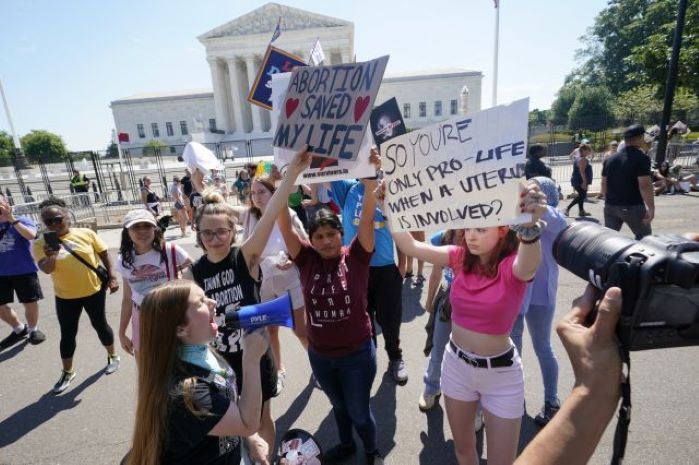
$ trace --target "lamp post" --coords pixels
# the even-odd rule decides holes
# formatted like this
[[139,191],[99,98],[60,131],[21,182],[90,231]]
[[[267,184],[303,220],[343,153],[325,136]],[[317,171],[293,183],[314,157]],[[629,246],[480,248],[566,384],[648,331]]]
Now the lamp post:
[[673,42],[673,48],[668,70],[660,132],[656,153],[656,162],[659,166],[665,158],[667,145],[667,127],[669,124],[676,83],[678,63],[682,40],[682,35],[685,21],[685,17],[687,5],[687,0],[680,0],[679,5],[675,32]]
[[2,97],[3,102],[7,120],[11,131],[14,145],[15,165],[16,169],[24,169],[28,167],[27,161],[22,151],[20,140],[14,128],[10,112],[8,103],[5,94],[1,79],[0,82],[0,94]]

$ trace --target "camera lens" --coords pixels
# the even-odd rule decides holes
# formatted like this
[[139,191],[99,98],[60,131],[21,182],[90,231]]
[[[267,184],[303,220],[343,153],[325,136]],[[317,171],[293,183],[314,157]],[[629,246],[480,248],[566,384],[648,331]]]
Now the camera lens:
[[615,231],[594,223],[586,222],[579,222],[569,226],[559,234],[553,245],[553,254],[558,264],[597,287],[602,288],[606,280],[609,266],[617,257],[630,247],[634,245],[636,241]]

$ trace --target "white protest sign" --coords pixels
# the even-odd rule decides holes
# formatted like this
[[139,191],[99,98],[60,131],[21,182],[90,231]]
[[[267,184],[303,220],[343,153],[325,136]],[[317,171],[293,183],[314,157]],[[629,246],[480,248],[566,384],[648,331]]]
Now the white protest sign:
[[[340,159],[314,158],[310,167],[301,174],[299,182],[309,184],[353,178],[362,178],[376,175],[375,167],[369,163],[368,155],[372,142],[369,129],[367,130],[360,146],[360,155],[354,162]],[[276,127],[282,105],[284,101],[289,82],[291,78],[291,73],[280,73],[272,75],[272,110],[270,114],[272,127]],[[273,147],[275,164],[280,168],[288,164],[293,158],[296,152],[291,150]]]
[[353,160],[357,158],[363,137],[369,122],[369,118],[388,60],[387,56],[366,62],[314,67],[298,67],[292,73],[286,96],[280,108],[280,114],[273,138],[273,146],[286,149],[297,150],[306,144],[314,155],[336,159]]
[[386,182],[386,198],[384,211],[389,217],[393,231],[410,231],[473,227],[486,227],[527,222],[531,216],[519,213],[521,183],[523,179],[528,130],[528,99],[521,99],[510,104],[455,118],[392,139],[381,145],[382,161]]

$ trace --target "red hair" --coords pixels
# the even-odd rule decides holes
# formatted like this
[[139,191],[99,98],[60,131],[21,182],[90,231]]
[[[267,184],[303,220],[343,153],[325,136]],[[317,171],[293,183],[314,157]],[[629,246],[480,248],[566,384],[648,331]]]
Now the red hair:
[[462,269],[464,273],[473,273],[493,278],[497,273],[499,264],[502,260],[516,251],[519,244],[516,234],[513,230],[505,226],[499,228],[507,228],[506,232],[498,241],[491,254],[491,260],[484,265],[481,262],[480,257],[471,253],[468,248],[465,236],[463,237],[460,245],[463,249]]

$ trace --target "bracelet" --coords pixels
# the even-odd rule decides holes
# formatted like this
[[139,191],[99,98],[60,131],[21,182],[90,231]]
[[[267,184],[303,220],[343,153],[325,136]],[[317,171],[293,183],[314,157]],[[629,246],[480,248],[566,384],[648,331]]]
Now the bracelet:
[[519,240],[521,244],[530,245],[535,243],[539,241],[540,240],[540,236],[538,236],[533,239],[529,240],[524,240],[526,239],[520,238]]
[[544,220],[539,219],[537,222],[530,226],[525,226],[521,224],[511,226],[511,229],[515,231],[517,235],[521,242],[528,244],[532,243],[539,239],[539,238],[548,225]]
[[16,220],[12,222],[9,224],[13,226],[19,223],[21,222],[18,220]]

